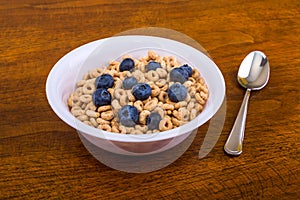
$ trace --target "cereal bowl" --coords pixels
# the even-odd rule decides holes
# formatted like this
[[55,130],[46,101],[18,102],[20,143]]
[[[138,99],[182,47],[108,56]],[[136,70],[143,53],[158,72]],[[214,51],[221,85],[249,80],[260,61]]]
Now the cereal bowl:
[[[139,155],[152,154],[164,151],[176,146],[189,136],[195,130],[210,119],[219,109],[223,101],[225,94],[225,84],[223,76],[215,63],[203,53],[192,47],[176,41],[164,38],[149,36],[132,35],[134,36],[120,36],[103,39],[88,43],[75,49],[67,54],[58,61],[49,73],[46,84],[46,93],[49,104],[55,113],[67,124],[76,129],[81,138],[100,148],[113,153],[128,155]],[[80,121],[72,115],[67,103],[70,94],[74,91],[76,83],[81,80],[85,73],[96,67],[105,66],[112,60],[119,60],[123,54],[129,54],[135,57],[139,57],[145,55],[149,50],[157,52],[160,55],[171,55],[175,57],[183,63],[186,63],[196,68],[201,74],[201,76],[205,81],[209,90],[209,96],[202,112],[193,119],[183,125],[169,130],[147,134],[141,134],[137,135],[129,134],[122,134],[105,131],[90,126]]]

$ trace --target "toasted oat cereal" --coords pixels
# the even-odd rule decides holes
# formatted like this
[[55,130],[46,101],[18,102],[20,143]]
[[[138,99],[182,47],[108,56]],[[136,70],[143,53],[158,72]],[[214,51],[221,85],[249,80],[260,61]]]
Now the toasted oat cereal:
[[[180,126],[192,120],[201,113],[209,96],[209,90],[198,70],[186,64],[181,64],[174,56],[161,56],[150,50],[146,56],[139,58],[135,58],[130,55],[123,55],[121,61],[112,61],[108,63],[108,67],[96,68],[86,73],[83,78],[76,85],[76,89],[69,97],[67,101],[71,113],[78,119],[88,125],[107,131],[120,134],[151,134],[155,132],[169,130]],[[106,82],[113,82],[113,86],[106,86]],[[137,85],[141,85],[137,90]],[[179,88],[174,86],[180,85]]]

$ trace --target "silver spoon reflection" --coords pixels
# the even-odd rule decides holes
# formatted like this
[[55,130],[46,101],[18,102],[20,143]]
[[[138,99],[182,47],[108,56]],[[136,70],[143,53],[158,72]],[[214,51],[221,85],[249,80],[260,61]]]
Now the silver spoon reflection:
[[265,54],[259,51],[254,51],[249,53],[242,62],[239,69],[237,78],[240,85],[247,89],[242,103],[238,114],[232,129],[228,138],[225,144],[224,149],[227,154],[238,156],[242,153],[242,145],[244,138],[244,134],[246,121],[247,109],[251,90],[259,90],[263,88],[267,83],[269,79],[270,71],[269,63],[267,58]]

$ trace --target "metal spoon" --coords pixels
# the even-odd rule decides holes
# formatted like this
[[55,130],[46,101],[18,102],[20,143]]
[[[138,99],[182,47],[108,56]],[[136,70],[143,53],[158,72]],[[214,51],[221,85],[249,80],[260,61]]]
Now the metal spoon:
[[263,88],[267,83],[269,79],[270,71],[269,63],[267,58],[265,54],[259,51],[254,51],[249,53],[242,62],[239,69],[237,77],[239,84],[243,87],[247,89],[242,103],[238,114],[232,129],[228,138],[225,144],[224,149],[227,154],[238,156],[242,153],[242,143],[243,143],[247,112],[248,102],[250,95],[250,90],[259,90]]

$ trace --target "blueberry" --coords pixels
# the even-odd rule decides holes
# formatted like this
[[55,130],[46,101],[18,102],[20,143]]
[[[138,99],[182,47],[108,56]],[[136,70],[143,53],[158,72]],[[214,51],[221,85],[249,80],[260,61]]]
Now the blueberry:
[[95,106],[97,107],[105,105],[110,105],[111,103],[111,94],[106,90],[108,89],[102,88],[95,90],[93,94],[92,95],[92,99]]
[[134,95],[137,100],[144,100],[148,98],[151,94],[152,90],[149,84],[145,83],[139,83],[134,86],[133,86],[132,90],[132,94]]
[[192,75],[192,68],[187,64],[185,64],[180,67],[181,68],[186,71],[187,71],[189,77],[193,76]]
[[174,83],[173,86],[172,84],[168,90],[168,96],[171,101],[176,102],[182,101],[186,98],[187,94],[187,90],[185,86],[179,83]]
[[183,83],[188,80],[188,78],[189,76],[187,71],[182,68],[175,68],[171,70],[170,73],[170,81],[174,82],[178,82]]
[[105,88],[105,89],[113,87],[114,83],[114,81],[113,77],[109,74],[103,74],[99,76],[98,76],[95,81],[95,85],[97,89],[101,88]]
[[136,125],[138,121],[139,117],[139,113],[137,108],[134,106],[129,105],[125,105],[119,110],[118,114],[119,120],[121,124],[128,127],[132,127]]
[[161,68],[161,64],[157,62],[154,61],[150,61],[146,66],[146,70],[147,72],[152,70],[156,70],[157,68]]
[[146,118],[146,123],[148,127],[149,130],[159,129],[159,124],[161,120],[162,119],[160,114],[156,112],[152,113]]
[[119,69],[121,72],[125,71],[129,71],[133,69],[135,65],[134,61],[130,58],[125,58],[120,64]]
[[132,89],[133,86],[137,84],[137,82],[138,82],[136,78],[132,76],[133,77],[126,77],[123,81],[123,87],[125,90]]

